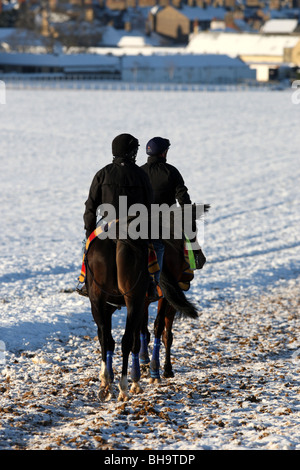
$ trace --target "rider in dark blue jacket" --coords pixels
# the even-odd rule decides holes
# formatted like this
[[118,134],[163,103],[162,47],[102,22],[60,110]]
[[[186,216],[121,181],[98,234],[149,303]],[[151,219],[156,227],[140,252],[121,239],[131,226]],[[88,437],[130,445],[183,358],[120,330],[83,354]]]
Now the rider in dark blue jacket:
[[[176,167],[166,162],[167,155],[170,145],[170,140],[160,137],[154,137],[146,144],[146,152],[148,156],[146,164],[142,165],[141,167],[149,177],[151,185],[153,189],[153,202],[160,205],[163,204],[174,205],[178,201],[179,205],[192,204],[188,191],[181,174]],[[152,240],[153,244],[156,251],[159,264],[161,269],[163,260],[164,246],[161,240]],[[194,252],[195,263],[197,269],[204,265],[197,256],[204,256],[199,254],[197,248]],[[196,223],[193,219],[193,232],[196,233]]]

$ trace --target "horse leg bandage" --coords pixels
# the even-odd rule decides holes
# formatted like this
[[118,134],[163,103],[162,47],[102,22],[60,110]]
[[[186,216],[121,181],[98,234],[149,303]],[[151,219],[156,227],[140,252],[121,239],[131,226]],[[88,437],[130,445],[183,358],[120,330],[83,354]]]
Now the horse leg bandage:
[[141,346],[139,356],[141,364],[148,364],[150,361],[148,354],[148,347],[147,338],[146,334],[141,334],[140,337],[141,342]]
[[151,378],[160,378],[159,371],[160,364],[159,361],[160,344],[160,340],[159,338],[155,338],[154,340],[154,344],[153,348],[152,357],[150,364],[150,374]]
[[111,351],[107,351],[106,358],[106,366],[110,381],[113,382],[114,376],[112,365],[113,352]]
[[140,379],[140,369],[139,358],[139,354],[133,354],[132,352],[132,361],[131,374],[131,378],[133,381],[134,382],[138,382]]

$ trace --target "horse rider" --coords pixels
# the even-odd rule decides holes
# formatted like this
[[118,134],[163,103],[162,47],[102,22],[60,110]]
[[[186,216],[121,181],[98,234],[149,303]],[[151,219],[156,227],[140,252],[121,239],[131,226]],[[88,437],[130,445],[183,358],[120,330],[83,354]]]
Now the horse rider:
[[[149,177],[153,190],[153,204],[166,204],[170,207],[178,201],[181,207],[186,204],[192,204],[188,191],[181,174],[177,168],[166,161],[169,148],[171,144],[168,139],[160,137],[154,137],[148,141],[146,146],[147,162],[141,167]],[[156,253],[161,272],[164,250],[164,246],[162,240],[152,240]],[[194,249],[194,254],[196,269],[200,269],[204,265],[200,261],[200,256],[199,249]],[[196,223],[194,218],[193,223],[193,232],[196,232]],[[193,242],[197,244],[196,237]]]
[[[92,181],[87,199],[85,203],[84,224],[87,239],[96,228],[97,222],[97,209],[102,204],[110,204],[114,207],[117,219],[119,211],[119,196],[127,196],[127,203],[128,209],[132,204],[139,203],[145,205],[148,211],[150,211],[153,198],[153,192],[148,177],[142,169],[135,163],[139,145],[138,139],[126,132],[115,137],[112,142],[112,152],[113,158],[112,162],[101,169],[96,173]],[[150,280],[148,295],[155,299],[158,295]],[[77,289],[78,293],[86,296],[86,287],[85,285]]]

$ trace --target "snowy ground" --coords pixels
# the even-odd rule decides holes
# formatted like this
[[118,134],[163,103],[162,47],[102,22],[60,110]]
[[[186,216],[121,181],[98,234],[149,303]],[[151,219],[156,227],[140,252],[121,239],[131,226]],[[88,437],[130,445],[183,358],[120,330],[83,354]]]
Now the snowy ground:
[[[8,90],[5,105],[0,105],[1,133],[1,224],[0,345],[6,352],[0,351],[0,449],[92,449],[129,450],[274,449],[300,450],[300,409],[299,382],[300,360],[299,319],[300,250],[299,245],[299,129],[300,105],[293,104],[290,92],[261,91],[229,92],[164,92],[61,90]],[[74,290],[81,266],[81,243],[84,235],[82,217],[89,186],[94,173],[111,160],[110,144],[114,136],[122,132],[130,132],[140,139],[139,164],[145,161],[145,144],[149,138],[159,134],[170,139],[169,161],[181,169],[193,201],[211,203],[212,209],[206,220],[204,250],[208,260],[204,270],[196,273],[189,295],[199,305],[200,315],[197,321],[178,321],[174,327],[173,366],[176,376],[154,386],[143,376],[144,393],[126,403],[98,401],[99,348],[88,300],[77,295]],[[117,344],[114,365],[117,380],[120,372],[120,344],[126,312],[122,310],[114,315],[114,334]],[[150,311],[152,324],[155,317],[154,305]]]

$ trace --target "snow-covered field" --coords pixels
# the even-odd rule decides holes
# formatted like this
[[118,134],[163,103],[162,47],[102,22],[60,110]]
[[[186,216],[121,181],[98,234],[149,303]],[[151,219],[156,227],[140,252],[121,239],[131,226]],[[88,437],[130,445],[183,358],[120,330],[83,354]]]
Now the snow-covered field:
[[[5,105],[0,104],[1,134],[1,228],[0,341],[0,365],[0,449],[82,449],[194,451],[204,449],[300,449],[300,399],[299,390],[300,354],[299,324],[300,302],[299,182],[300,178],[299,145],[300,106],[291,102],[292,91],[188,92],[53,90],[8,90]],[[74,292],[81,265],[84,202],[94,173],[111,160],[111,139],[120,132],[130,132],[140,139],[138,164],[145,162],[145,143],[156,134],[171,140],[168,160],[181,170],[193,201],[209,203],[213,206],[206,220],[204,250],[208,261],[202,271],[197,271],[189,295],[200,307],[199,320],[177,321],[174,327],[173,363],[175,377],[151,386],[143,376],[144,393],[125,403],[100,403],[97,396],[100,365],[99,348],[88,301]],[[114,315],[114,336],[117,342],[114,364],[117,381],[120,373],[120,344],[126,313],[123,309]],[[152,325],[155,317],[155,305],[150,310]]]

